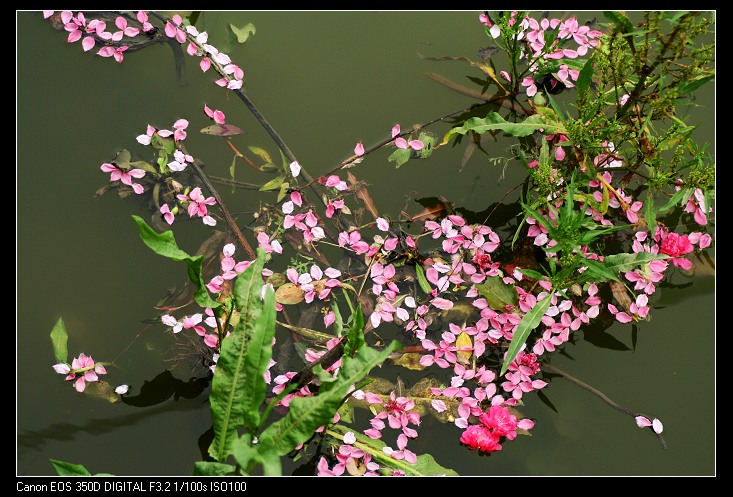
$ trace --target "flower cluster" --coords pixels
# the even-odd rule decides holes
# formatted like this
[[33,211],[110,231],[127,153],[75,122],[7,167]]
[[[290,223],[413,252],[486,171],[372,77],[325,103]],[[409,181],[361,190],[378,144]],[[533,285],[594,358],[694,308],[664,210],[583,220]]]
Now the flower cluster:
[[95,362],[92,357],[81,353],[78,357],[73,359],[71,365],[64,363],[55,364],[53,368],[58,374],[66,375],[65,380],[74,382],[75,389],[80,393],[85,391],[87,383],[99,381],[99,375],[108,374],[103,364]]
[[501,441],[503,437],[509,440],[516,438],[517,434],[517,429],[529,429],[533,427],[534,422],[527,419],[518,420],[506,407],[500,406],[492,406],[485,412],[481,413],[478,417],[480,424],[474,424],[469,426],[462,434],[460,439],[461,443],[467,445],[469,449],[489,453],[502,450]]

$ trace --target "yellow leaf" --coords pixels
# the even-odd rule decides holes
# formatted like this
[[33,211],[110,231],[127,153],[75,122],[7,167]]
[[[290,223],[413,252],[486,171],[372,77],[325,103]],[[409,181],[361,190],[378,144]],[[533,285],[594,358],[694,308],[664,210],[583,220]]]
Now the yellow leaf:
[[466,366],[470,365],[470,361],[473,353],[472,349],[473,345],[471,338],[465,331],[459,334],[456,340],[456,346],[458,350],[456,352],[458,362]]

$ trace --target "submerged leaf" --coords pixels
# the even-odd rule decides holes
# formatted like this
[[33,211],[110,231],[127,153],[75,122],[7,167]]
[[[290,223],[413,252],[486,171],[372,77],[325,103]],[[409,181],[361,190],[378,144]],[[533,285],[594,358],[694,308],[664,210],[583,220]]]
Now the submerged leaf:
[[418,362],[422,358],[423,354],[417,353],[406,353],[400,354],[398,353],[399,356],[393,359],[393,364],[412,370],[422,370],[426,367]]
[[485,298],[492,309],[503,312],[506,311],[508,306],[516,307],[518,304],[518,297],[514,285],[507,285],[500,276],[489,276],[483,283],[476,285],[477,290],[481,296]]
[[215,136],[232,136],[246,133],[242,129],[234,125],[230,124],[214,124],[209,126],[205,127],[200,130],[200,133]]
[[304,301],[305,293],[299,286],[289,282],[288,282],[278,287],[275,293],[276,301],[281,304],[288,305],[294,305]]
[[237,37],[237,42],[241,44],[245,43],[250,36],[256,34],[256,29],[253,23],[249,23],[244,26],[240,28],[230,23],[229,26],[232,31]]
[[463,330],[456,339],[455,345],[458,350],[456,352],[457,359],[459,363],[465,366],[468,366],[473,355],[472,346],[473,348],[473,343],[470,336]]
[[98,381],[94,382],[87,382],[84,394],[89,396],[98,398],[113,403],[120,401],[120,395],[116,393],[114,388],[106,381]]

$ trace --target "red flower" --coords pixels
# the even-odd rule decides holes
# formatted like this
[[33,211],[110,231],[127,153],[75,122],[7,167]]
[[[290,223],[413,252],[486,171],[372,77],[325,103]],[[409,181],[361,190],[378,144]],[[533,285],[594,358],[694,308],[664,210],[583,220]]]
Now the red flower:
[[467,445],[469,449],[474,450],[478,449],[482,452],[490,453],[492,452],[501,450],[502,448],[499,442],[499,435],[493,432],[488,428],[482,425],[471,425],[461,434],[460,442]]

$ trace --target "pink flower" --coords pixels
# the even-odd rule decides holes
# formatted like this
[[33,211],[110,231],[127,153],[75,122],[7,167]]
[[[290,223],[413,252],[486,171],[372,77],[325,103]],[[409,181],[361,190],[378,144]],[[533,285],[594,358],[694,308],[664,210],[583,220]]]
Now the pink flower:
[[655,418],[652,422],[647,418],[640,415],[635,417],[635,420],[638,427],[643,428],[647,427],[651,427],[654,432],[658,434],[661,434],[663,430],[663,424],[659,419]]
[[495,434],[488,428],[482,425],[470,425],[462,434],[460,438],[460,442],[468,446],[469,450],[480,450],[481,452],[490,453],[502,450],[502,446],[499,444],[500,439],[499,435]]
[[183,43],[187,40],[186,34],[180,27],[182,21],[182,17],[176,13],[166,24],[165,29],[165,33],[168,37],[177,39],[178,43]]
[[417,458],[416,454],[406,448],[408,442],[408,438],[404,434],[400,434],[397,439],[398,450],[396,451],[390,447],[386,446],[381,450],[388,455],[397,460],[404,460],[411,464],[415,464],[417,462]]
[[706,209],[705,197],[702,191],[699,188],[694,190],[694,194],[690,196],[684,210],[694,214],[695,222],[703,226],[707,224],[707,213],[712,211],[712,208]]
[[153,25],[149,22],[147,13],[146,12],[141,10],[142,11],[138,11],[136,17],[138,21],[142,24],[143,24],[143,30],[144,32],[148,32],[154,29]]
[[205,224],[212,226],[216,225],[216,220],[209,216],[207,206],[216,204],[216,200],[213,196],[205,198],[203,195],[200,187],[195,187],[188,195],[182,194],[177,195],[178,200],[189,203],[187,209],[189,217],[199,216]]
[[74,380],[74,386],[77,391],[81,393],[85,390],[87,382],[95,382],[99,380],[98,375],[106,374],[107,372],[104,366],[96,363],[91,356],[87,356],[83,353],[73,360],[71,365],[65,364],[57,364],[53,366],[54,370],[60,374],[67,374],[65,381],[70,381]]
[[416,151],[424,149],[424,143],[419,140],[412,140],[408,141],[401,137],[397,137],[394,142],[398,148],[403,149],[411,148]]
[[129,46],[121,46],[116,48],[111,46],[105,46],[98,51],[97,54],[103,57],[113,57],[119,64],[124,60],[123,52],[127,50]]
[[124,184],[130,186],[136,194],[141,194],[145,191],[142,185],[132,182],[132,178],[143,178],[147,173],[141,169],[132,169],[128,171],[125,171],[113,164],[109,163],[103,163],[100,168],[104,173],[110,173],[110,182],[120,180]]
[[225,115],[222,111],[218,110],[211,110],[205,103],[204,107],[204,111],[207,116],[214,120],[215,124],[225,124]]
[[363,146],[362,142],[358,142],[354,150],[355,155],[359,156],[363,156],[365,152],[364,146]]
[[163,204],[160,209],[160,213],[161,213],[164,219],[169,225],[173,224],[175,217],[175,213],[171,212],[169,207],[167,204]]
[[692,262],[683,256],[693,251],[694,248],[687,235],[680,235],[676,233],[668,233],[663,239],[659,250],[662,253],[670,256],[674,265],[683,269],[688,270],[692,268]]

